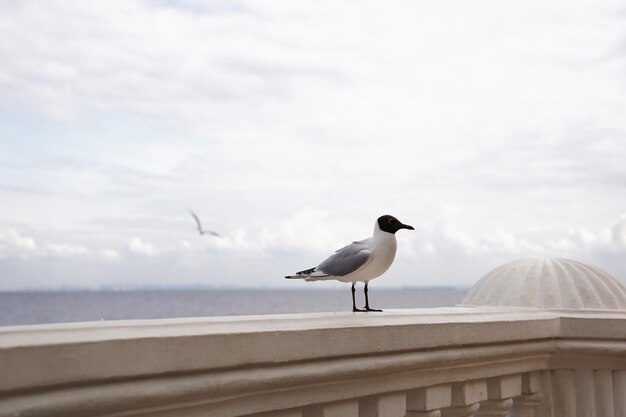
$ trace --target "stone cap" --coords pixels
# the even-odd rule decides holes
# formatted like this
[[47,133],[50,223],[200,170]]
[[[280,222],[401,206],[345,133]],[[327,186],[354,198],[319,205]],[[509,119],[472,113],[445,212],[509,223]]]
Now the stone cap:
[[569,259],[557,258],[533,258],[518,260],[499,266],[488,273],[473,286],[462,302],[462,305],[487,306],[512,306],[563,309],[583,309],[626,310],[626,287],[612,276],[599,268]]

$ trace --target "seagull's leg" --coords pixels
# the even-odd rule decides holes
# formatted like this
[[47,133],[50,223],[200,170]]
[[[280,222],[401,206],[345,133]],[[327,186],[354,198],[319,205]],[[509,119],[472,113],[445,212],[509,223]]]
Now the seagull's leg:
[[364,291],[366,304],[365,305],[365,311],[369,311],[382,312],[382,310],[378,309],[373,309],[369,307],[368,292],[368,282],[365,282],[365,284]]
[[356,306],[355,297],[355,291],[356,291],[355,287],[355,283],[353,281],[351,289],[352,294],[353,312],[362,312],[367,310],[358,309]]

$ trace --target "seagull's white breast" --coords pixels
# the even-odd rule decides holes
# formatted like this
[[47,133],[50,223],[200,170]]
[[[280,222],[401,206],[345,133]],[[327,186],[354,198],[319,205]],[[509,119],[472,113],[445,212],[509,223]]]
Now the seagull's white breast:
[[377,229],[372,238],[368,239],[367,245],[371,252],[370,259],[367,263],[357,270],[350,274],[343,276],[340,280],[346,282],[369,281],[378,277],[385,273],[394,261],[397,247],[397,243],[395,235],[390,233],[384,232]]

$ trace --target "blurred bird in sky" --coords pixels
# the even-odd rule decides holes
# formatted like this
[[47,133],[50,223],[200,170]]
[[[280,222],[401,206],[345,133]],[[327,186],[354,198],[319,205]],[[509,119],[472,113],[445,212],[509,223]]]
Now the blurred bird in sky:
[[218,237],[222,237],[220,234],[214,231],[210,230],[204,230],[202,227],[201,222],[199,218],[192,210],[188,208],[188,210],[191,215],[194,219],[196,223],[198,231],[200,235],[210,235]]

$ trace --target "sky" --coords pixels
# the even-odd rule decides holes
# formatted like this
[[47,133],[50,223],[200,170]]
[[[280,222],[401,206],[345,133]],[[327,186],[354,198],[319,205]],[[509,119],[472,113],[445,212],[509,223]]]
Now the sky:
[[[390,213],[416,229],[399,231],[397,259],[384,277],[371,283],[378,287],[437,286],[468,287],[501,263],[529,257],[565,257],[592,264],[626,282],[626,4],[611,0],[535,1],[336,1],[66,0],[0,0],[0,290],[206,285],[235,287],[333,288],[344,284],[289,282],[282,276],[314,266],[341,246],[370,236],[377,216]],[[186,208],[196,211],[205,228],[220,232],[224,237],[200,236]]]

